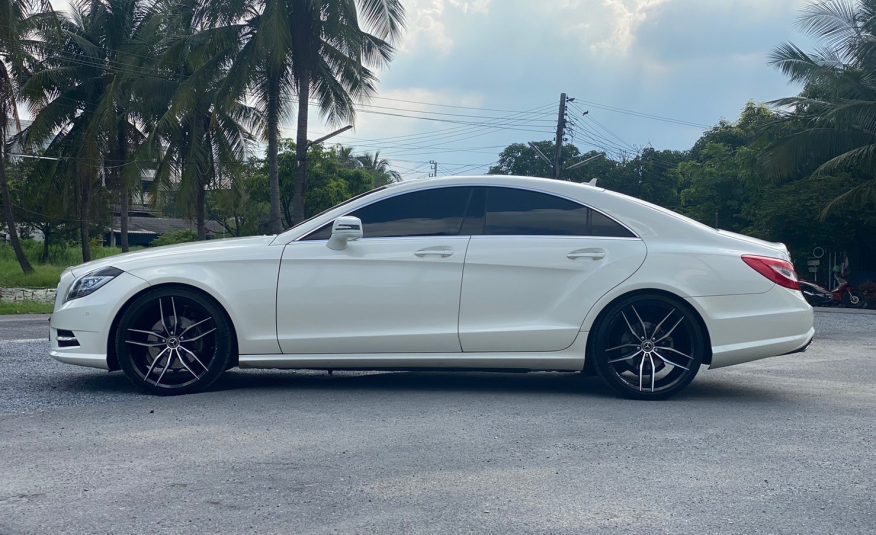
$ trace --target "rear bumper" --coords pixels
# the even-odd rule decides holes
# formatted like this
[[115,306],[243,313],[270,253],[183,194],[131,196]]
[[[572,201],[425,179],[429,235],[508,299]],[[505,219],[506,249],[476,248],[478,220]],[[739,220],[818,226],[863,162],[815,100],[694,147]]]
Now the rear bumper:
[[761,294],[691,298],[690,302],[699,310],[707,326],[712,344],[712,357],[711,368],[718,368],[752,361],[773,356],[783,355],[804,350],[811,342],[815,334],[813,311],[800,292],[776,286],[769,291]]

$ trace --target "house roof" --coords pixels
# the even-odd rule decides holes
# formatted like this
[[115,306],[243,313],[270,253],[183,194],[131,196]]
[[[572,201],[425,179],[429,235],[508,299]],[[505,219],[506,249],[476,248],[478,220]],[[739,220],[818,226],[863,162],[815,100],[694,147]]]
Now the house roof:
[[[196,226],[194,221],[186,219],[177,218],[155,217],[129,216],[128,229],[129,234],[163,235],[170,232],[183,231],[196,231]],[[225,231],[224,227],[216,221],[209,220],[205,222],[206,230],[208,235],[223,234]],[[116,233],[120,232],[120,223],[118,217],[113,217],[112,232]]]

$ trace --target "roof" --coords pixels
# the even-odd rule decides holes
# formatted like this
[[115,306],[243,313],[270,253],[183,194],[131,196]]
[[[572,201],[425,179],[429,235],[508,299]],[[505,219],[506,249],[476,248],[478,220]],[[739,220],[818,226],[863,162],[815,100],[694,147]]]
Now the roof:
[[[167,233],[181,231],[196,231],[196,226],[194,221],[186,219],[176,218],[130,216],[128,219],[128,234],[162,235]],[[207,234],[222,234],[226,231],[223,226],[217,222],[212,220],[205,221]],[[113,217],[112,232],[120,232],[120,223],[118,217]]]

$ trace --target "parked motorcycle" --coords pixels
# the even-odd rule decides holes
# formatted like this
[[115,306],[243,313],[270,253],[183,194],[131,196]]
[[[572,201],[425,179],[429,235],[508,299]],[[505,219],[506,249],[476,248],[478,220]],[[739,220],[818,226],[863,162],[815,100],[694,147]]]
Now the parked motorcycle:
[[837,287],[833,290],[829,290],[813,282],[804,280],[800,280],[801,291],[806,299],[812,306],[831,307],[833,306],[859,308],[864,306],[864,302],[859,292],[850,285],[848,281],[838,276],[835,276]]

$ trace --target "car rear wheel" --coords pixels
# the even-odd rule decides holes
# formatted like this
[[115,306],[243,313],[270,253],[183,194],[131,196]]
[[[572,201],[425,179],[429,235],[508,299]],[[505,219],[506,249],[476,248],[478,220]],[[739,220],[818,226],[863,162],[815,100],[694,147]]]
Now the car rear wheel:
[[690,307],[681,301],[667,296],[656,295],[636,295],[623,299],[611,306],[597,326],[590,356],[600,377],[614,390],[623,396],[635,399],[664,399],[682,390],[693,380],[705,358],[708,347],[704,331]]
[[182,288],[165,288],[143,293],[125,311],[116,330],[116,349],[120,368],[133,383],[151,393],[172,395],[196,392],[207,388],[227,369],[232,353],[231,327],[223,311],[210,299],[195,291]]

